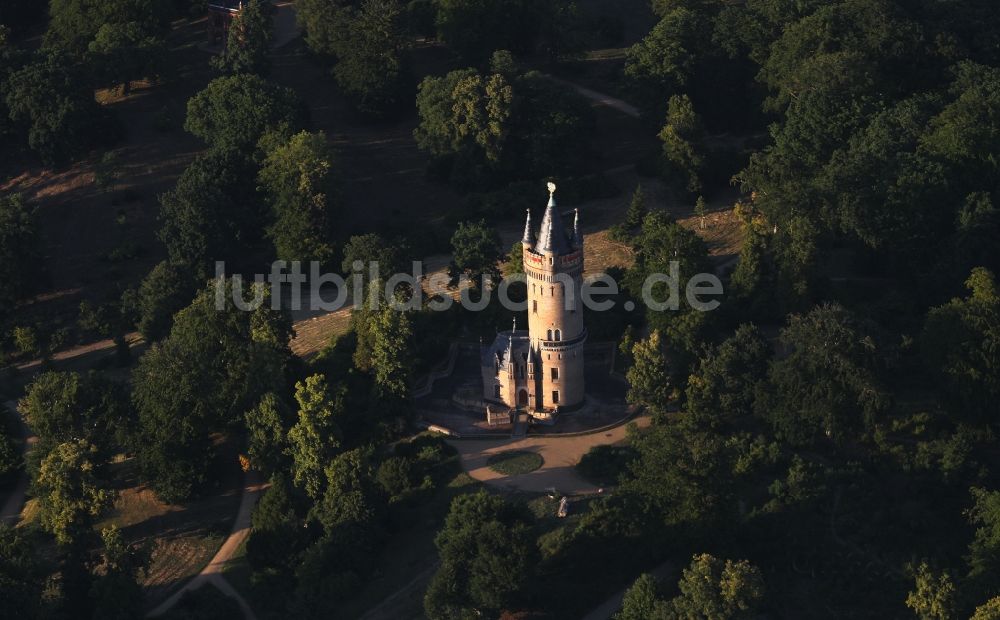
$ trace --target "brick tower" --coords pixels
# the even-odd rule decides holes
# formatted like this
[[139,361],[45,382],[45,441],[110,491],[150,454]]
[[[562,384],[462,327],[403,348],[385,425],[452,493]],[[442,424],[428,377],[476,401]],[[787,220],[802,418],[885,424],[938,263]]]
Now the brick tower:
[[529,355],[528,365],[529,383],[536,389],[528,396],[533,409],[546,412],[578,408],[584,401],[584,358],[583,349],[587,334],[584,327],[581,291],[584,264],[582,231],[579,222],[579,212],[575,213],[573,231],[567,231],[556,205],[554,184],[549,183],[550,198],[536,239],[529,209],[522,243],[524,268],[527,280]]

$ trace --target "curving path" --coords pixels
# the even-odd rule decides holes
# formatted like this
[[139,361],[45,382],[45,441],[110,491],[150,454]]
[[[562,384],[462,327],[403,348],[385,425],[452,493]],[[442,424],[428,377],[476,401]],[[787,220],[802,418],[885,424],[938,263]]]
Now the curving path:
[[[6,523],[13,526],[19,522],[22,514],[29,485],[29,480],[26,471],[21,471],[15,486],[0,509],[0,523]],[[18,410],[16,401],[7,401],[0,406],[0,414],[5,407],[10,415],[16,417],[21,434],[22,442],[22,458],[26,458],[29,450],[37,442],[37,438],[30,429]]]
[[[553,488],[566,495],[589,494],[598,492],[597,488],[576,473],[575,466],[588,451],[595,446],[619,444],[625,440],[628,423],[616,427],[584,435],[569,436],[541,435],[522,438],[509,438],[493,440],[461,439],[452,439],[447,442],[458,450],[463,468],[474,479],[499,488],[530,492],[545,492]],[[536,452],[544,458],[544,464],[537,470],[523,475],[507,476],[494,471],[487,466],[489,456],[510,450]],[[640,427],[647,427],[651,421],[647,414],[632,420]]]
[[224,567],[250,533],[252,512],[260,494],[268,485],[262,482],[259,473],[252,471],[246,474],[244,488],[239,509],[230,533],[215,555],[202,571],[164,602],[147,614],[147,618],[164,614],[176,604],[186,592],[195,590],[209,583],[217,587],[222,593],[235,599],[248,620],[256,620],[256,616],[245,599],[226,580],[223,574]]
[[601,105],[610,107],[632,118],[641,118],[641,111],[636,107],[620,99],[607,94],[596,91],[570,81],[550,76],[553,81],[570,87],[576,90],[582,96]]

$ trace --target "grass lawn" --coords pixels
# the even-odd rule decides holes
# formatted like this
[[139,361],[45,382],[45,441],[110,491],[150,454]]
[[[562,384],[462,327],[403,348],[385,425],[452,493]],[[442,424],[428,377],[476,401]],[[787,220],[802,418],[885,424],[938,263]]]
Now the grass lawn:
[[130,459],[113,463],[110,470],[118,493],[113,506],[95,527],[99,529],[115,525],[120,528],[129,542],[146,542],[152,546],[151,562],[143,582],[148,605],[154,606],[195,575],[210,561],[228,534],[238,508],[242,486],[242,475],[237,464],[235,445],[217,436],[217,455],[208,478],[216,482],[202,491],[202,495],[183,504],[168,504],[158,499],[153,491],[138,481],[136,460]]
[[538,454],[533,452],[517,451],[506,451],[490,457],[487,464],[494,471],[501,474],[510,476],[526,474],[534,471],[540,468],[544,464],[544,459]]

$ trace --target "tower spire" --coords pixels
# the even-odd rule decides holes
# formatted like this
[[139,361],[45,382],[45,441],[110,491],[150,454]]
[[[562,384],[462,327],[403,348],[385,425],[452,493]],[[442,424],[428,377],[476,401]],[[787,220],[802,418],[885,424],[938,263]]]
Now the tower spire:
[[524,232],[522,239],[522,244],[532,246],[535,242],[535,237],[533,227],[532,225],[531,212],[530,208],[526,210],[526,222]]
[[570,239],[568,238],[559,213],[556,208],[556,201],[554,197],[556,185],[550,182],[548,186],[550,197],[542,221],[538,241],[534,250],[539,253],[549,253],[560,255],[568,253]]
[[574,212],[574,246],[577,248],[582,248],[583,242],[583,238],[582,229],[580,223],[579,213],[579,209],[575,207]]

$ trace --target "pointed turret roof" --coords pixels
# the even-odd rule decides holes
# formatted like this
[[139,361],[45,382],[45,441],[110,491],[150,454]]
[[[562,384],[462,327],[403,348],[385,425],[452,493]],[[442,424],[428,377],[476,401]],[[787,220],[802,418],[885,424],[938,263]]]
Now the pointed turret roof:
[[560,215],[556,208],[556,202],[554,197],[555,185],[551,182],[549,186],[550,196],[542,221],[538,242],[534,251],[541,253],[553,253],[558,255],[566,253],[570,250],[568,237]]
[[574,233],[573,237],[574,245],[577,249],[582,248],[583,241],[583,237],[582,228],[580,224],[579,213],[579,209],[574,209]]
[[530,207],[527,211],[526,222],[523,236],[522,243],[530,246],[535,244],[535,237],[532,223]]

